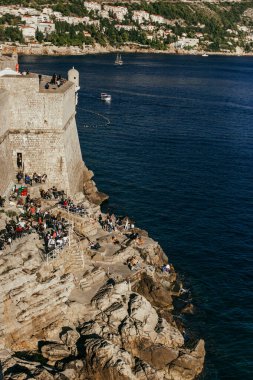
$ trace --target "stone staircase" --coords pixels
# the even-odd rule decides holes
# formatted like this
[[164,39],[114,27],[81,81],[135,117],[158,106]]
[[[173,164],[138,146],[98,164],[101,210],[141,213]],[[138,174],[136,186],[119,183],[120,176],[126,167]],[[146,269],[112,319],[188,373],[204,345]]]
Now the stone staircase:
[[66,254],[68,255],[68,259],[69,259],[68,263],[72,272],[78,272],[83,270],[85,265],[84,257],[84,253],[78,242],[72,238],[71,244],[70,245],[67,250]]
[[74,227],[77,232],[78,233],[88,237],[92,237],[96,235],[97,233],[98,227],[98,223],[94,222],[94,223],[91,222],[88,216],[83,216],[83,217],[67,211],[61,208],[57,209],[57,213],[60,213],[64,218],[69,220],[70,222],[74,223]]
[[70,244],[65,245],[64,247],[60,249],[56,248],[56,249],[49,253],[46,260],[48,264],[55,260],[60,259],[64,260],[69,268],[70,268],[71,272],[75,272],[79,270],[83,270],[84,266],[84,252],[79,243],[75,238],[73,233],[71,233],[70,236]]
[[[80,287],[83,291],[92,289],[92,285],[96,282],[96,283],[101,280],[101,282],[104,278],[106,274],[104,269],[100,267],[94,267],[94,269],[88,273],[80,280],[79,285]],[[95,281],[94,280],[95,278]]]

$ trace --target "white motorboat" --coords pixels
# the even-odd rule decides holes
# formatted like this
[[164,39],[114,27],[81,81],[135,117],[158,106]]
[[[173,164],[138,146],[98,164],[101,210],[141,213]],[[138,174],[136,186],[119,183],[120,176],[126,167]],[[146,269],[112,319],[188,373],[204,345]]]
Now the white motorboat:
[[111,100],[111,95],[106,93],[101,93],[100,97],[101,99],[102,100],[106,102],[110,102]]
[[202,57],[208,57],[208,54],[204,53],[203,55],[202,53]]

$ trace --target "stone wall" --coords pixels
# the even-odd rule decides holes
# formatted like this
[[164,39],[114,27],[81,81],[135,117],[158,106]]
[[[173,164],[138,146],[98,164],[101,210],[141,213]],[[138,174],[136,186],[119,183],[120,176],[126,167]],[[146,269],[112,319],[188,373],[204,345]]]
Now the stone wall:
[[65,131],[64,136],[64,143],[66,164],[68,176],[68,181],[70,184],[71,192],[74,193],[81,191],[83,189],[84,179],[84,163],[83,163],[76,125],[75,118],[73,117]]
[[20,132],[10,132],[9,137],[10,143],[12,150],[12,159],[15,164],[16,162],[17,153],[22,153],[25,173],[31,174],[34,172],[41,174],[46,173],[48,177],[47,182],[49,186],[55,185],[59,188],[63,188],[64,184],[66,185],[65,189],[69,192],[68,180],[65,156],[64,145],[63,132],[41,131],[32,130],[34,131]]
[[[46,173],[48,177],[48,186],[54,185],[71,193],[82,191],[83,187],[83,164],[75,120],[75,86],[72,82],[67,82],[61,87],[55,90],[46,91],[39,83],[38,75],[32,73],[31,76],[8,76],[0,78],[0,91],[5,91],[9,99],[8,107],[2,105],[0,110],[2,121],[0,131],[0,138],[7,130],[9,145],[9,157],[16,172],[17,168],[17,153],[22,153],[22,156],[25,172],[31,174],[36,171],[40,174]],[[0,165],[4,168],[4,160]],[[5,152],[4,146],[0,148]]]
[[62,130],[68,121],[75,113],[75,85],[69,82],[61,89],[61,88],[54,93],[44,90],[39,87],[39,79],[37,75],[30,76],[7,76],[0,78],[0,88],[8,91],[12,95],[11,106],[11,110],[13,114],[11,120],[9,127],[12,129],[37,129],[58,129]]
[[12,163],[12,158],[10,146],[9,147],[8,130],[9,120],[8,115],[9,115],[6,111],[9,107],[9,101],[7,92],[3,91],[0,91],[0,132],[1,130],[0,137],[0,195],[5,195],[6,190],[9,188],[12,178],[14,171]]

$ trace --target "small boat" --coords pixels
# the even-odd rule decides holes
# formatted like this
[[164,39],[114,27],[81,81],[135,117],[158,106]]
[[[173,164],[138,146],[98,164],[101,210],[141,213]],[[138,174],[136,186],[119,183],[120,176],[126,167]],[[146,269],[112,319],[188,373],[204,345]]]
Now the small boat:
[[123,65],[123,61],[120,54],[119,55],[118,53],[115,61],[115,65]]
[[111,101],[111,95],[106,93],[101,93],[100,97],[102,101],[109,102]]
[[208,57],[208,54],[204,53],[203,55],[202,53],[202,57]]

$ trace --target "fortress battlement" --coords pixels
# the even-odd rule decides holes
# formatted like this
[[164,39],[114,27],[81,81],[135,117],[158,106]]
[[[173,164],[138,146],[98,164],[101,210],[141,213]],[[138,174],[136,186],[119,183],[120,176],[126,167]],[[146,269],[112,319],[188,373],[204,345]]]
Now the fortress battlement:
[[[55,84],[50,84],[48,89],[44,86],[52,79],[46,75],[39,78],[38,74],[31,73],[27,75],[8,74],[5,67],[0,75],[0,175],[1,179],[0,194],[4,195],[17,171],[17,156],[22,157],[22,167],[24,172],[30,174],[36,172],[40,174],[46,173],[48,177],[48,185],[57,187],[73,194],[83,190],[84,164],[82,158],[75,120],[76,108],[76,90],[78,83],[62,79],[60,87]],[[78,71],[70,70],[74,79],[78,78]]]
[[[58,87],[57,85],[50,85],[48,89],[45,88],[46,84],[52,80],[50,76],[43,75],[41,81],[39,79],[39,74],[35,73],[30,73],[26,75],[6,75],[3,77],[1,77],[0,88],[4,88],[8,87],[14,89],[14,86],[20,87],[21,85],[23,91],[28,87],[30,91],[32,90],[36,92],[47,93],[61,94],[65,92],[75,84],[67,80],[63,80],[62,84]],[[22,81],[22,83],[19,82]]]
[[45,84],[52,78],[46,77],[42,77],[41,83],[37,74],[30,74],[25,76],[9,75],[0,77],[0,95],[3,90],[7,92],[7,97],[9,98],[8,107],[12,114],[8,124],[10,130],[17,129],[28,130],[30,131],[35,129],[44,130],[49,130],[62,129],[66,128],[68,123],[71,118],[75,117],[75,84],[69,81],[65,81],[59,88],[57,85],[49,85],[49,89],[45,89]]

